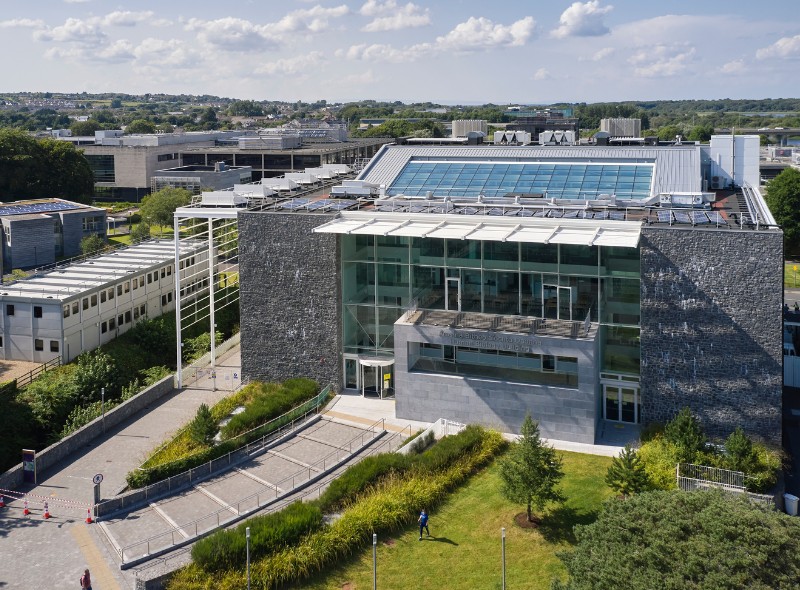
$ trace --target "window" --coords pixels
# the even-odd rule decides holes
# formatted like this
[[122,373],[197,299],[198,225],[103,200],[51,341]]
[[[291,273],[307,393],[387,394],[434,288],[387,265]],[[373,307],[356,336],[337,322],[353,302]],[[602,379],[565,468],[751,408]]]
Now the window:
[[182,270],[183,270],[184,266],[184,261],[182,260],[180,261],[179,262],[179,269]]
[[137,307],[136,306],[133,310],[133,319],[135,320],[139,318],[139,308]]
[[88,310],[89,308],[89,299],[87,298],[83,298],[82,301],[82,309],[84,310]]
[[116,327],[116,322],[115,318],[111,318],[108,322],[109,328],[109,330],[114,330]]
[[13,304],[9,304],[7,305],[6,306],[6,315],[11,316],[15,315],[15,307]]
[[63,306],[63,317],[66,318],[70,317],[70,307],[68,304]]
[[166,307],[167,303],[166,295],[162,295],[161,300],[161,305]]
[[92,296],[91,294],[91,306],[93,307],[97,306],[98,301],[98,297],[97,294],[93,294]]
[[59,351],[60,346],[59,345],[59,341],[55,340],[51,340],[50,343],[50,352],[58,353]]
[[123,288],[122,284],[118,284],[120,285],[117,285],[117,295],[122,295],[123,293]]
[[173,293],[171,290],[167,295],[167,300],[168,302],[172,302],[173,298]]
[[130,282],[126,281],[123,285],[124,293],[128,293],[130,290]]
[[172,272],[172,268],[170,264],[167,268],[167,273],[166,271],[167,276],[171,276]]
[[143,275],[139,277],[139,283],[140,287],[144,288],[145,286],[145,279],[144,275]]
[[132,281],[132,289],[135,290],[138,288],[138,279],[136,278],[135,277]]
[[149,272],[147,275],[147,284],[151,284],[152,282],[152,276]]
[[100,293],[100,303],[105,303],[107,299],[106,295],[106,291],[105,290]]
[[3,339],[1,335],[0,337],[0,348],[4,347],[3,346]]
[[125,312],[125,323],[130,323],[131,321],[131,312],[130,310]]
[[120,326],[124,325],[124,315],[120,314],[117,319],[117,323],[119,327]]
[[114,299],[115,295],[114,294],[114,289],[113,287],[109,289],[108,290],[108,299],[110,300]]
[[44,346],[43,341],[42,339],[35,339],[34,342],[34,347],[35,351],[42,351],[44,350]]
[[108,329],[108,325],[106,321],[105,321],[101,323],[101,333],[106,333]]
[[140,312],[141,316],[145,316],[146,312],[146,304],[142,304],[140,307]]
[[93,216],[89,217],[84,217],[82,220],[82,228],[84,232],[89,231],[97,231],[103,229],[104,221],[103,216]]
[[42,307],[40,306],[33,306],[33,314],[34,318],[42,318]]
[[165,278],[166,274],[166,268],[161,268],[160,273],[161,271],[161,277],[162,279]]
[[76,301],[72,303],[72,314],[78,314],[79,312],[79,303]]

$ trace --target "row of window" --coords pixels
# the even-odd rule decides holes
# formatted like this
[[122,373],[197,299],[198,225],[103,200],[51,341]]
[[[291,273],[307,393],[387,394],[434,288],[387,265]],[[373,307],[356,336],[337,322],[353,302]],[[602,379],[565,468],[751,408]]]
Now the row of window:
[[138,319],[146,316],[146,304],[141,305],[133,308],[133,310],[128,310],[114,318],[102,322],[100,326],[102,334],[115,329]]
[[180,290],[180,295],[182,299],[185,296],[204,289],[208,288],[208,280],[209,279],[205,278],[200,281],[193,282],[193,283]]
[[[58,353],[60,350],[60,342],[57,340],[49,340],[49,346],[50,352]],[[40,352],[44,350],[44,339],[34,339],[34,350]],[[3,348],[4,345],[2,336],[0,336],[0,348]]]
[[[135,277],[130,281],[126,281],[108,289],[104,290],[99,293],[99,301],[101,304],[114,299],[115,295],[120,296],[131,291],[140,288],[144,288],[146,284],[151,284],[159,280],[159,273],[162,280],[172,275],[172,265],[160,269],[139,277]],[[91,307],[96,307],[98,303],[98,294],[96,293],[83,298],[81,304],[77,301],[71,303],[71,310],[69,304],[63,306],[63,317],[66,318],[79,313],[79,305],[82,305],[82,310],[87,310]],[[13,315],[13,311],[9,315]]]

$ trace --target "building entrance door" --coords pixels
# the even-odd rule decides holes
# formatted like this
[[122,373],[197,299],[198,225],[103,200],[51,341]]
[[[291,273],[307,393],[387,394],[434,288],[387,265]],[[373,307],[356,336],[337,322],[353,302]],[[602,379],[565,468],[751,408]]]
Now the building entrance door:
[[553,319],[572,320],[572,289],[568,287],[544,284],[543,289],[544,315],[545,319]]
[[603,395],[604,407],[603,405],[604,419],[612,421],[616,421],[635,424],[640,422],[640,410],[639,391],[638,387],[604,384],[603,387]]
[[461,311],[461,282],[460,277],[447,277],[445,285],[446,295],[445,297],[446,301],[446,310],[453,311]]
[[360,389],[360,379],[359,362],[357,357],[351,358],[344,358],[344,389]]

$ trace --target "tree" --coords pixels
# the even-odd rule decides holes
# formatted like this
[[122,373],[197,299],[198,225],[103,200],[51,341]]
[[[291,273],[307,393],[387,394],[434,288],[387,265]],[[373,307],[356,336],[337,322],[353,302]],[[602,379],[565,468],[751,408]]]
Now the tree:
[[83,352],[77,357],[74,378],[76,396],[80,403],[89,403],[101,400],[101,389],[105,389],[106,399],[118,396],[121,390],[121,377],[114,358],[99,348],[89,352]]
[[92,172],[88,162],[81,152],[68,142],[51,139],[37,140],[22,130],[0,129],[0,201],[7,201],[20,199],[60,197],[83,203],[91,203],[94,181]]
[[155,124],[148,120],[142,119],[136,119],[127,125],[125,131],[128,134],[152,134],[156,132],[156,128]]
[[228,108],[228,114],[232,116],[260,116],[264,114],[263,106],[251,100],[238,100],[231,103]]
[[795,168],[788,167],[768,183],[766,200],[771,212],[784,232],[784,242],[787,252],[796,253],[800,252],[800,171]]
[[91,119],[86,121],[78,121],[71,124],[70,127],[73,136],[94,136],[96,131],[102,128],[101,124],[94,120]]
[[695,461],[699,453],[705,450],[707,440],[701,426],[696,418],[688,407],[683,407],[672,421],[665,426],[664,437],[666,441],[675,445],[678,450],[678,462],[691,463]]
[[800,520],[750,502],[747,498],[718,491],[687,492],[667,491],[640,494],[626,500],[613,500],[607,503],[595,523],[575,526],[577,544],[573,551],[560,554],[569,575],[568,582],[554,581],[552,588],[556,590],[604,590],[610,588],[641,590],[656,588],[683,588],[695,590],[719,590],[795,588],[800,577]]
[[541,441],[538,424],[527,414],[521,429],[521,438],[510,448],[507,457],[500,462],[500,474],[503,485],[503,495],[512,502],[527,504],[527,521],[533,522],[532,505],[540,513],[548,502],[564,502],[563,494],[556,488],[563,476],[562,461],[554,449]]
[[137,243],[150,238],[151,230],[150,225],[144,222],[140,222],[131,229],[130,233],[131,243]]
[[202,403],[198,409],[195,417],[190,424],[189,431],[191,438],[197,443],[203,445],[210,445],[218,429],[207,404]]
[[728,437],[725,442],[725,447],[727,463],[729,468],[736,471],[740,471],[748,473],[753,470],[757,463],[758,459],[754,447],[753,442],[744,432],[740,425]]
[[142,201],[140,208],[140,214],[143,221],[151,225],[158,225],[160,229],[159,233],[163,233],[163,226],[167,225],[171,225],[174,213],[177,208],[189,204],[191,197],[191,193],[185,189],[173,188],[165,188],[145,197]]
[[83,238],[80,243],[80,247],[82,255],[90,255],[103,250],[106,248],[106,242],[102,237],[96,234],[92,234]]
[[613,490],[624,497],[628,497],[648,490],[650,486],[649,479],[643,463],[637,453],[630,445],[626,445],[619,455],[613,458],[606,475],[605,482]]

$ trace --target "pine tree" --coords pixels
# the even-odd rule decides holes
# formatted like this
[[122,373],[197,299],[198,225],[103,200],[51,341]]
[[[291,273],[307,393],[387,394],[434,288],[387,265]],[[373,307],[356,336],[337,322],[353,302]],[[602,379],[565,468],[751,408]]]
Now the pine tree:
[[190,424],[190,434],[193,440],[200,444],[207,445],[211,444],[217,432],[217,425],[213,418],[208,406],[204,403],[199,406],[195,417]]
[[507,455],[500,463],[500,474],[503,484],[503,494],[509,501],[527,504],[527,520],[532,523],[532,506],[540,513],[548,502],[562,502],[566,499],[556,487],[563,476],[562,461],[554,449],[541,441],[538,424],[527,414],[521,429],[521,438],[512,446]]
[[638,454],[630,445],[626,445],[618,457],[614,457],[606,475],[605,482],[611,489],[625,497],[648,490],[650,488],[649,479],[643,463]]

